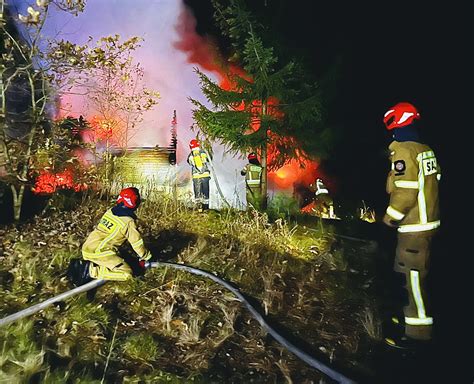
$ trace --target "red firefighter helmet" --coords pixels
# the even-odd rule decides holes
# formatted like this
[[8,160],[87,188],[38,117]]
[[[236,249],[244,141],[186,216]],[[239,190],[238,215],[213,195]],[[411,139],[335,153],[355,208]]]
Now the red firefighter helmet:
[[195,139],[192,139],[189,144],[189,145],[191,149],[198,148],[200,145],[199,141]]
[[139,191],[138,189],[134,187],[129,187],[131,188],[126,188],[121,191],[117,200],[117,204],[122,203],[125,205],[123,206],[133,209],[138,208],[138,207],[140,203],[140,198]]
[[249,160],[253,160],[257,159],[257,155],[253,152],[252,152],[248,154],[247,159]]
[[405,102],[401,102],[390,108],[385,114],[383,120],[387,129],[391,130],[395,128],[399,128],[411,124],[416,119],[420,119],[420,115],[418,111],[411,103]]

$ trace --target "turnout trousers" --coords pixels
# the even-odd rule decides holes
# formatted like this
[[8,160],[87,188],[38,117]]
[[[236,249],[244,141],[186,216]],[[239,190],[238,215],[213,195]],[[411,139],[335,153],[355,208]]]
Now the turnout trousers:
[[209,198],[210,192],[209,187],[210,177],[199,177],[197,178],[193,178],[193,186],[195,199],[196,203],[201,205],[203,209],[207,209],[209,206]]
[[262,208],[262,199],[263,201],[262,193],[262,189],[260,185],[252,186],[247,185],[246,191],[246,195],[247,205],[251,205],[254,209],[261,210]]
[[432,332],[433,320],[430,314],[428,294],[426,288],[426,278],[429,270],[430,254],[430,248],[433,237],[436,231],[422,231],[424,232],[398,233],[398,237],[394,267],[394,271],[404,276],[404,288],[406,289],[408,298],[403,309],[405,320],[405,334],[412,338],[422,340],[430,340]]
[[106,251],[108,252],[94,253],[83,252],[83,259],[91,261],[89,269],[90,277],[96,279],[101,279],[119,281],[124,281],[132,278],[132,269],[124,260],[112,251]]

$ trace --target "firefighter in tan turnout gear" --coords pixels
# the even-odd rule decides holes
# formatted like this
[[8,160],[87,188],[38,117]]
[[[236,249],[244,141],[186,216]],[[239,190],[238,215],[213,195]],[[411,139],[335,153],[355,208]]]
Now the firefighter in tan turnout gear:
[[256,154],[252,152],[247,157],[249,163],[241,171],[241,175],[245,176],[246,192],[247,207],[251,206],[259,211],[262,207],[262,176],[263,168],[260,163],[258,159]]
[[120,193],[115,206],[106,211],[95,228],[88,236],[82,247],[82,255],[85,262],[82,261],[80,266],[75,266],[76,270],[73,276],[73,282],[77,285],[81,285],[91,279],[102,279],[120,281],[124,281],[132,277],[132,269],[118,254],[118,247],[122,245],[125,241],[128,241],[138,256],[140,260],[149,260],[152,256],[149,250],[145,247],[143,239],[137,228],[135,211],[140,204],[140,197],[138,189],[134,188],[125,188]]
[[384,124],[393,136],[393,140],[389,146],[391,167],[386,185],[390,200],[383,220],[388,226],[398,228],[398,238],[394,266],[394,270],[404,276],[404,285],[408,296],[403,309],[404,316],[398,320],[395,316],[392,321],[404,327],[404,333],[387,335],[385,342],[391,346],[401,348],[413,348],[422,341],[431,340],[433,320],[429,305],[425,283],[428,271],[431,241],[440,226],[438,195],[438,183],[441,177],[440,169],[433,150],[421,141],[414,121],[421,117],[416,108],[410,103],[402,102],[389,109],[384,116]]

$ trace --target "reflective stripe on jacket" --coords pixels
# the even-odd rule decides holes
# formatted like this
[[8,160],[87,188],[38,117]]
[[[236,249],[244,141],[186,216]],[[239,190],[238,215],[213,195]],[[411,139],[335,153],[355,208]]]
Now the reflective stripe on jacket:
[[255,187],[261,185],[261,178],[263,169],[261,166],[252,164],[247,164],[243,170],[241,172],[242,175],[245,175],[246,184],[250,187],[255,186]]
[[142,237],[138,230],[134,219],[128,216],[115,216],[110,208],[102,217],[94,230],[89,235],[82,247],[82,252],[85,260],[90,256],[94,257],[101,256],[108,256],[117,254],[117,249],[127,240],[140,258],[148,258],[149,252],[146,248]]
[[438,184],[441,173],[434,152],[427,145],[411,141],[403,142],[394,141],[389,145],[390,152],[391,168],[387,180],[386,189],[390,196],[390,203],[385,213],[398,223],[398,231],[404,233],[425,231],[434,229],[440,226],[438,191]]
[[321,194],[328,194],[329,192],[326,186],[321,181],[317,180],[316,183],[316,190],[315,195],[317,196]]
[[210,174],[208,166],[209,160],[207,155],[205,151],[201,150],[200,147],[192,150],[188,157],[187,162],[191,165],[192,169],[192,174],[193,178],[199,178],[210,177]]

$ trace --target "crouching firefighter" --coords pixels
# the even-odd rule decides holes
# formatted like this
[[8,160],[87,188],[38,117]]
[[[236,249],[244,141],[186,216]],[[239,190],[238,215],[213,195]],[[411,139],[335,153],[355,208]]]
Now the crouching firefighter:
[[317,215],[323,218],[329,218],[333,219],[337,217],[334,212],[334,202],[332,198],[329,193],[329,190],[323,182],[321,178],[317,178],[314,184],[310,184],[310,189],[314,191],[315,195],[314,199],[315,203],[315,208],[313,209]]
[[191,152],[188,157],[187,161],[191,168],[192,172],[193,186],[195,201],[198,207],[199,211],[206,210],[209,208],[209,197],[210,193],[209,186],[210,181],[209,160],[206,152],[200,148],[200,144],[198,140],[194,139],[190,141],[190,146]]
[[141,260],[149,260],[152,256],[149,250],[145,247],[143,239],[137,228],[135,211],[140,206],[140,196],[137,188],[125,188],[120,193],[115,206],[106,211],[95,228],[88,236],[82,247],[83,260],[72,260],[69,272],[74,285],[81,285],[93,279],[101,279],[119,281],[124,281],[132,277],[132,269],[118,254],[118,248],[127,240]]
[[389,109],[384,115],[384,123],[394,139],[389,146],[391,167],[387,180],[386,186],[390,199],[383,221],[388,226],[397,228],[398,236],[394,265],[394,270],[402,278],[406,296],[402,316],[392,318],[393,322],[400,325],[401,332],[394,331],[392,335],[386,335],[385,342],[391,346],[401,348],[415,348],[432,337],[433,316],[430,311],[426,281],[429,266],[431,242],[440,225],[440,218],[438,198],[438,183],[441,177],[440,169],[433,150],[421,140],[415,122],[421,117],[416,108],[410,103],[402,102]]

